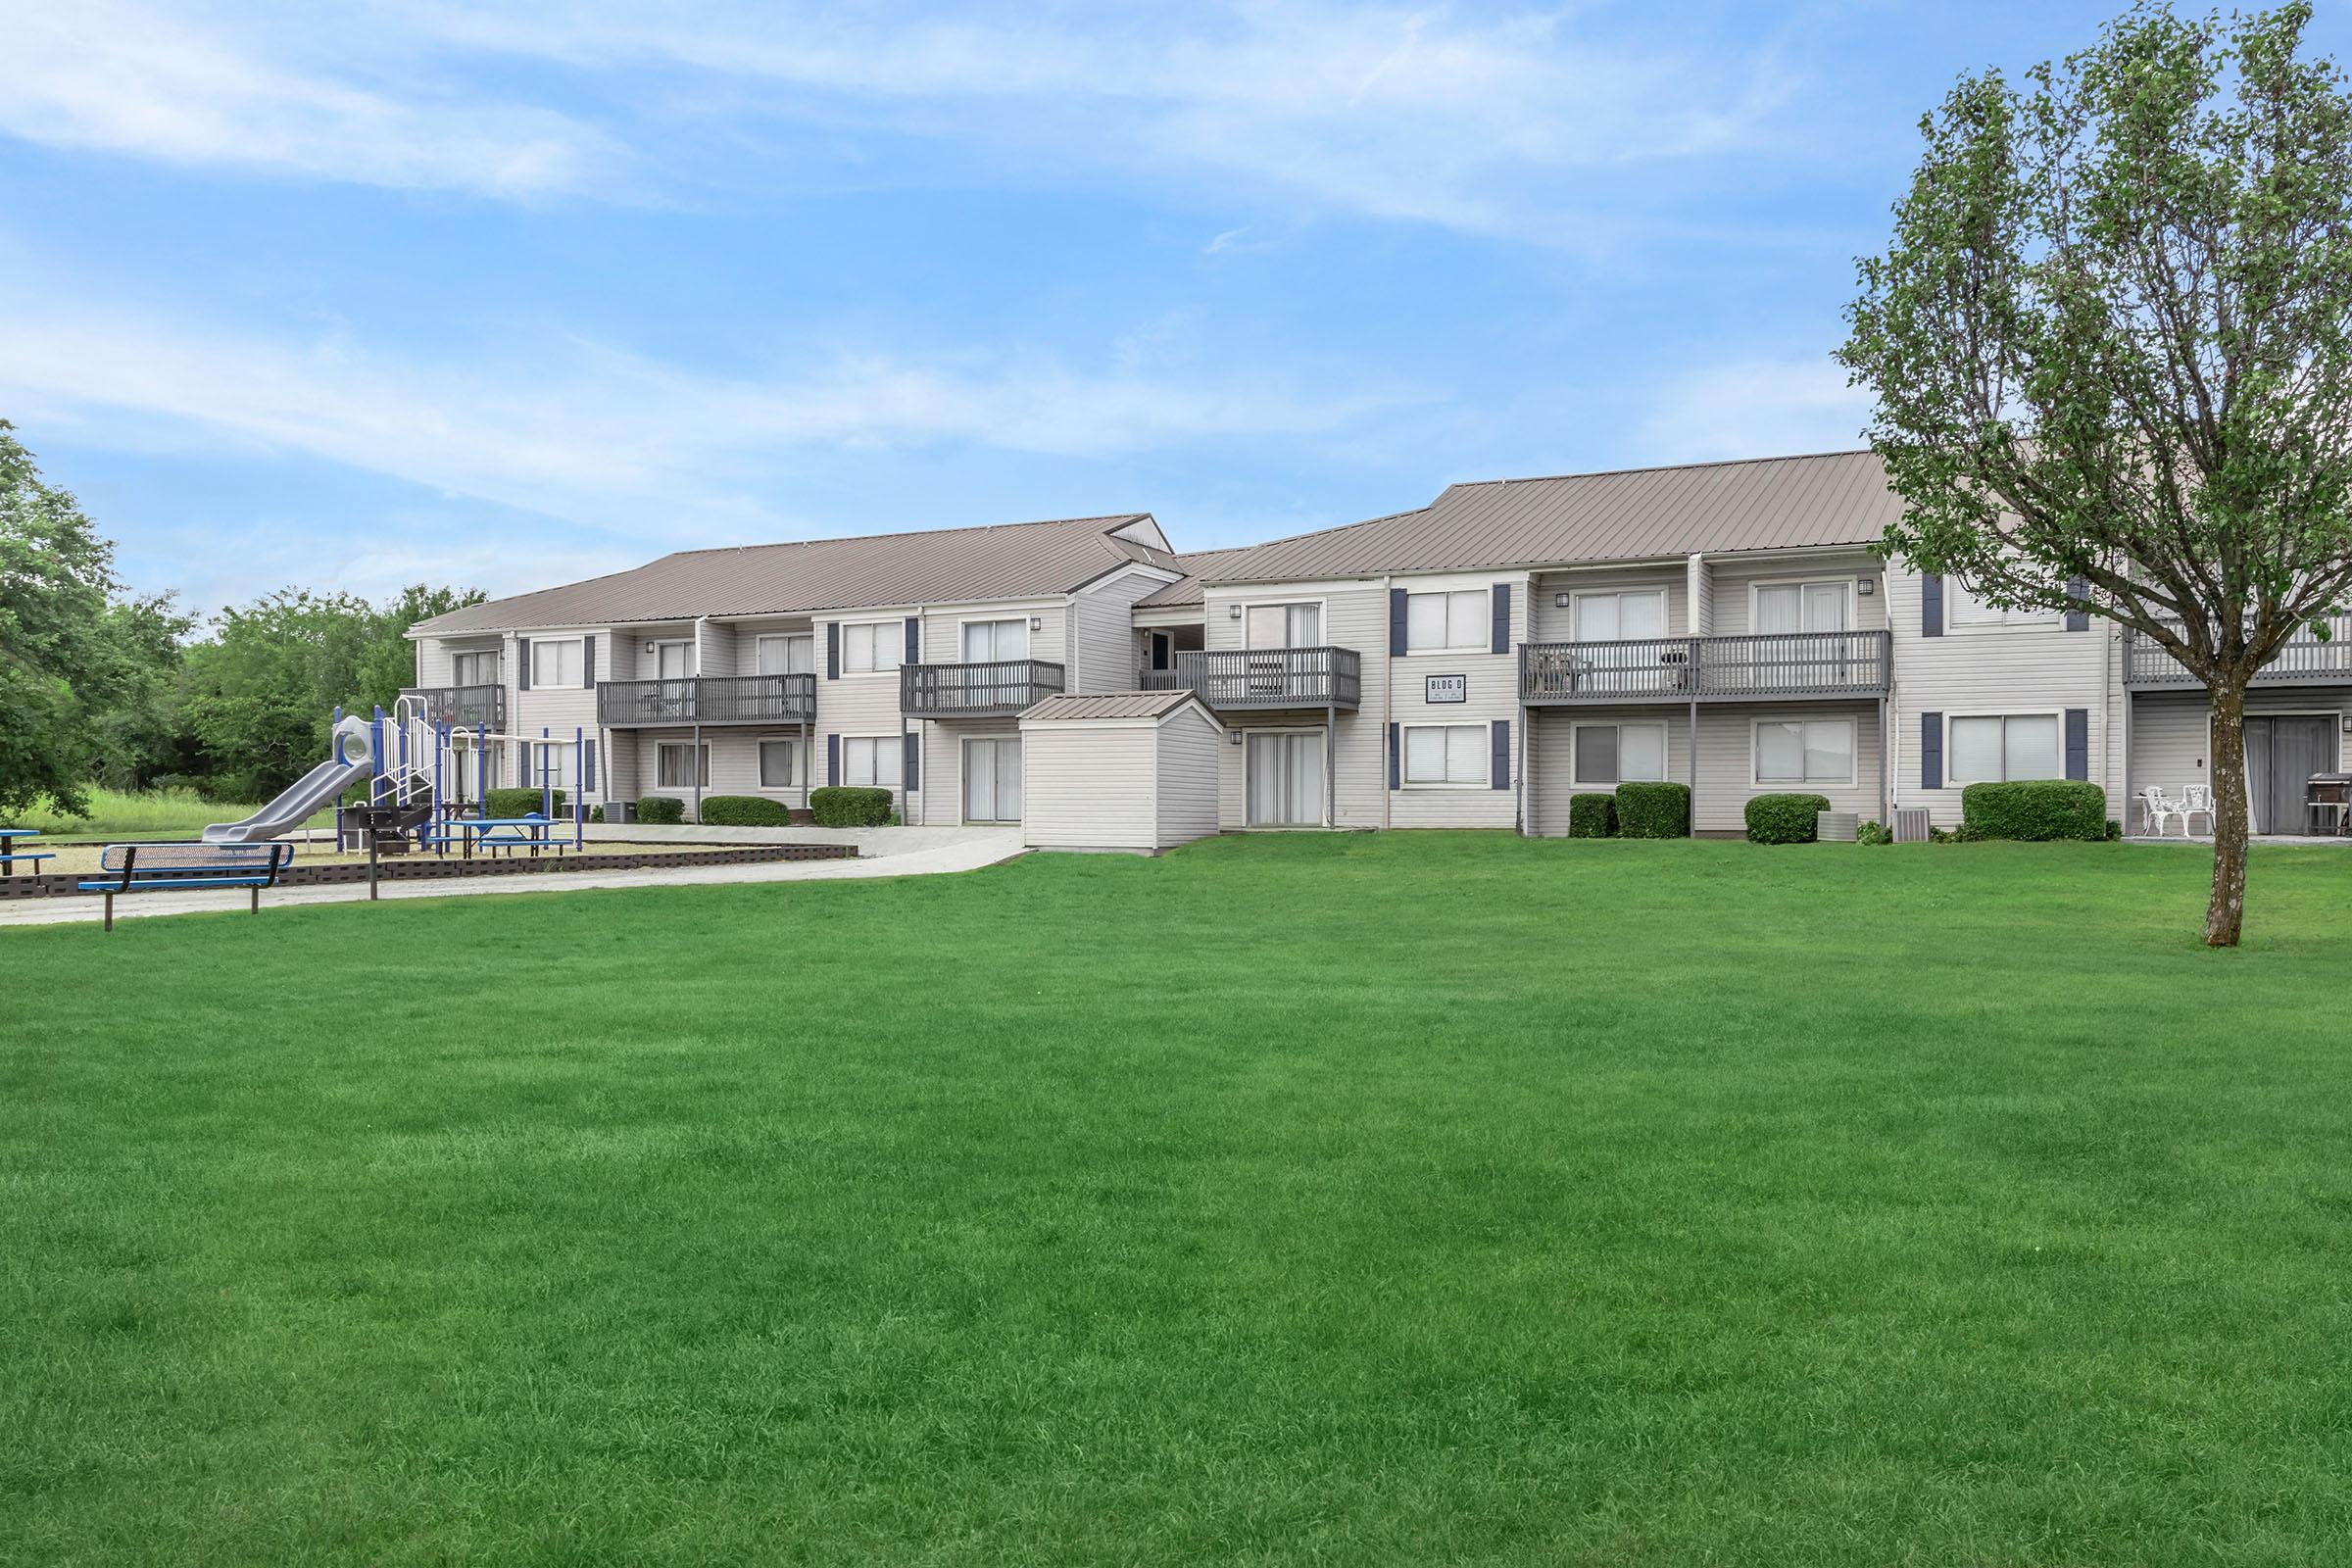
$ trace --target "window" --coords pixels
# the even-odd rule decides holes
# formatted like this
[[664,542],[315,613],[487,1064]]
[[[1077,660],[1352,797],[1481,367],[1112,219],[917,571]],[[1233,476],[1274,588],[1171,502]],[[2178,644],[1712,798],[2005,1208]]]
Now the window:
[[786,790],[804,787],[806,779],[800,744],[794,739],[771,739],[759,742],[759,765],[760,787],[764,790]]
[[1754,782],[1759,785],[1807,784],[1850,787],[1855,781],[1855,724],[1851,718],[1832,719],[1758,720],[1754,729]]
[[530,675],[533,687],[580,686],[584,680],[583,643],[578,639],[533,641],[530,646]]
[[1027,617],[967,622],[962,627],[962,660],[967,662],[984,662],[1024,660],[1029,656],[1029,630]]
[[845,623],[840,627],[842,670],[846,673],[873,673],[893,671],[901,667],[905,643],[904,621],[890,621]]
[[1402,728],[1402,781],[1409,785],[1431,784],[1485,785],[1489,776],[1489,728],[1483,724],[1409,725]]
[[2045,714],[1952,717],[1949,722],[1948,770],[1950,784],[2062,778],[2058,714]]
[[1582,592],[1573,598],[1574,638],[1580,642],[1602,642],[1658,638],[1666,635],[1666,592],[1662,589],[1652,588],[1605,592]]
[[1489,589],[1443,592],[1408,592],[1406,599],[1406,652],[1482,651],[1489,649],[1492,632]]
[[459,687],[495,685],[498,681],[496,651],[458,652],[452,656],[452,684]]
[[1318,602],[1249,606],[1246,612],[1245,630],[1246,647],[1252,650],[1316,647],[1322,644],[1322,607]]
[[814,672],[814,638],[809,634],[760,635],[755,642],[756,673],[763,675],[796,674],[810,674]]
[[657,785],[663,789],[681,789],[708,788],[710,783],[710,745],[706,742],[700,746],[699,777],[694,768],[692,754],[698,749],[690,743],[665,743],[659,744],[657,751]]
[[696,650],[693,641],[662,641],[655,645],[653,671],[654,678],[667,681],[684,680],[692,677],[696,671]]
[[896,788],[901,783],[903,755],[899,736],[880,737],[843,737],[841,744],[842,783],[846,785]]
[[1782,634],[1847,631],[1850,578],[1819,581],[1758,584],[1754,591],[1754,630],[1761,634]]
[[1666,726],[1661,723],[1630,723],[1626,724],[1577,724],[1572,731],[1572,779],[1576,785],[1611,785],[1628,781],[1657,781],[1666,778]]
[[1985,603],[1977,592],[1957,576],[1945,577],[1946,619],[1949,626],[2020,626],[2048,625],[2057,622],[2057,612],[2040,609],[2003,610]]

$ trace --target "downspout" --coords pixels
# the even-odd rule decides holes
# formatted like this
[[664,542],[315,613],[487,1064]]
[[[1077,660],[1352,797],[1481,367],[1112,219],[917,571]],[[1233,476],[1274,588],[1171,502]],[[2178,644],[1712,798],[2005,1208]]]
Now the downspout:
[[1379,734],[1381,751],[1380,767],[1383,806],[1381,826],[1385,830],[1393,828],[1394,790],[1389,787],[1389,762],[1387,754],[1394,721],[1393,692],[1395,673],[1395,656],[1390,644],[1389,620],[1394,575],[1385,574],[1381,579],[1380,609],[1382,661],[1381,664],[1383,707]]

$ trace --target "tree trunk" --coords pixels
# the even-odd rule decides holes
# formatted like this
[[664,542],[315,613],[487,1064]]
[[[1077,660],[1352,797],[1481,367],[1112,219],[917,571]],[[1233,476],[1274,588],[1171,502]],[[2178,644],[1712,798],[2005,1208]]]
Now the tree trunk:
[[2245,755],[2244,685],[2216,683],[2212,686],[2211,777],[2215,803],[2215,850],[2210,898],[2203,937],[2209,947],[2235,947],[2241,935],[2250,826]]

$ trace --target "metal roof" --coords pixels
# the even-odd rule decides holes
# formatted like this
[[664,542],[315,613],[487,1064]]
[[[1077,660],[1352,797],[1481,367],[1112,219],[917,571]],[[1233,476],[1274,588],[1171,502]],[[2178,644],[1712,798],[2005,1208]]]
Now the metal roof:
[[1151,516],[1136,513],[1102,516],[680,552],[631,570],[467,607],[417,624],[412,633],[436,635],[812,612],[821,611],[1026,599],[1063,594],[1132,562],[1181,571],[1176,556],[1112,534]]
[[1173,566],[1188,574],[1178,581],[1164,585],[1136,603],[1138,609],[1199,606],[1203,603],[1203,585],[1224,563],[1248,554],[1259,546],[1246,546],[1226,549],[1179,554],[1173,558]]
[[1259,545],[1191,571],[1208,582],[1250,582],[1660,559],[1706,554],[1875,543],[1902,509],[1874,453],[1854,452],[1455,484],[1426,508]]
[[1024,720],[1058,721],[1158,717],[1199,699],[1192,691],[1165,692],[1120,692],[1055,695],[1044,699],[1020,715]]

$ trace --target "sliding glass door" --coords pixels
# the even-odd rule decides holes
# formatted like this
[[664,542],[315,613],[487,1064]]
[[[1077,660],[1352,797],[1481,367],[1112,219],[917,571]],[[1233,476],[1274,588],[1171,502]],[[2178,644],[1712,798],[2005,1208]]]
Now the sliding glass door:
[[964,820],[974,822],[1018,822],[1022,815],[1022,742],[1016,737],[973,738],[963,741]]
[[1254,826],[1321,826],[1325,820],[1325,738],[1321,732],[1296,733],[1250,733],[1246,750],[1248,825]]

